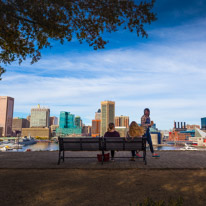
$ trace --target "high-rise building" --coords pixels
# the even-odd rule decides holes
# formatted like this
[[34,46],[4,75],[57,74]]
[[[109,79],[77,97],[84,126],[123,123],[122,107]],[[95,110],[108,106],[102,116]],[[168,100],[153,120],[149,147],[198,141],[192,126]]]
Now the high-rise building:
[[95,120],[101,120],[101,109],[98,109],[97,113],[96,111],[95,114]]
[[50,116],[50,126],[53,125],[58,125],[58,118],[56,116],[52,116],[51,118]]
[[42,107],[41,108],[39,104],[37,108],[32,108],[31,110],[30,127],[33,128],[45,128],[47,127],[48,129],[50,122],[50,109]]
[[11,136],[12,134],[12,126],[13,114],[14,102],[14,98],[6,96],[0,96],[0,127],[4,128],[3,129],[2,135],[6,137],[7,136]]
[[100,134],[102,137],[107,130],[109,123],[115,123],[115,102],[113,101],[104,101],[102,102],[101,103],[101,130]]
[[24,128],[29,128],[30,126],[30,124],[28,120],[23,118],[13,118],[12,127],[13,134],[16,134],[21,133],[23,127]]
[[115,119],[115,126],[118,127],[124,127],[129,128],[129,116],[125,116],[121,115],[122,116],[116,116]]
[[56,134],[59,135],[71,135],[75,134],[78,135],[82,133],[82,127],[77,127],[75,124],[75,116],[69,112],[60,112],[59,126],[60,127],[56,129]]
[[92,136],[93,137],[99,137],[100,135],[101,120],[92,120],[92,130],[91,128],[92,132],[91,130]]
[[75,119],[75,126],[78,128],[82,127],[82,123],[81,118],[80,116],[76,116]]
[[206,117],[202,118],[201,119],[201,128],[202,130],[206,130]]

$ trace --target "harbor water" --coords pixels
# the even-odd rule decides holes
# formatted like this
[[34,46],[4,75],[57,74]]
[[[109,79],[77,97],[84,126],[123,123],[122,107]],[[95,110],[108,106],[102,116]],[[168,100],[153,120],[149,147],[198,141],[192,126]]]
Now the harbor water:
[[[35,144],[27,145],[26,145],[19,149],[8,150],[5,152],[14,152],[19,151],[17,152],[34,151],[56,151],[60,148],[59,147],[58,143],[54,142],[50,142],[40,141]],[[154,146],[154,149],[157,150],[180,150],[185,147],[183,146],[166,145],[163,145],[159,146]],[[206,152],[206,148],[200,148],[196,147],[198,151],[199,150],[205,150]],[[147,147],[147,150],[149,150],[149,147]]]

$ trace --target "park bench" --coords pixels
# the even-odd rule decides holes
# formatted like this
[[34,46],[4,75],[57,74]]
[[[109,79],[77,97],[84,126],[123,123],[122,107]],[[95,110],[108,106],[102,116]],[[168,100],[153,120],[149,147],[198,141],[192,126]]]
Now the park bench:
[[[102,155],[102,165],[104,161],[104,155],[105,151],[115,150],[118,151],[127,151],[136,150],[143,151],[143,157],[142,157],[145,164],[146,165],[147,164],[146,157],[146,139],[143,137],[133,138],[135,139],[120,137],[101,137],[97,138],[71,137],[73,138],[65,137],[58,137],[59,143],[59,153],[58,164],[60,164],[60,161],[63,160],[63,163],[65,158],[89,158],[87,157],[71,157],[65,156],[65,151],[101,151]],[[117,157],[120,158],[126,158],[124,157]]]

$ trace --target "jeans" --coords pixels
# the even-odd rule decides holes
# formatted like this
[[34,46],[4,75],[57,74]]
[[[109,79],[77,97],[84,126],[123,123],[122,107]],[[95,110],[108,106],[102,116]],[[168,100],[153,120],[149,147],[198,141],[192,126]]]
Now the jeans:
[[113,150],[111,150],[111,158],[114,158],[115,151]]
[[135,156],[136,151],[134,150],[132,150],[131,153],[132,153],[132,157],[136,157]]
[[151,153],[155,153],[154,152],[152,141],[151,136],[149,129],[149,127],[146,131],[145,135],[143,136],[146,136],[147,141],[150,147],[150,149]]

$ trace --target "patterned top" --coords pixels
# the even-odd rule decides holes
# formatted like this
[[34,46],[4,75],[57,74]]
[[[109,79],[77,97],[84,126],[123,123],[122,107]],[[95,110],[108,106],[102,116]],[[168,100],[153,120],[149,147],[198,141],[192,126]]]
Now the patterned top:
[[145,131],[146,130],[150,127],[148,126],[150,123],[150,117],[146,117],[144,114],[141,118],[141,126],[144,127]]

